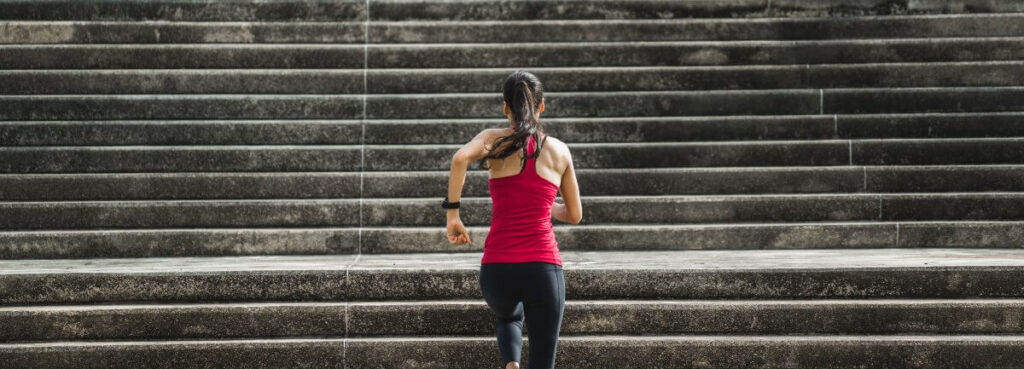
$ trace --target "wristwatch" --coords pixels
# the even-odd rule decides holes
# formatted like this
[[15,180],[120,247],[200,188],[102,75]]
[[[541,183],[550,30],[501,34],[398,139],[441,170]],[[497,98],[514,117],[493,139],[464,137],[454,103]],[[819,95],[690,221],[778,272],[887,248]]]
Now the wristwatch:
[[459,201],[454,202],[450,202],[448,201],[448,197],[446,196],[442,202],[441,207],[445,209],[458,209],[460,205]]

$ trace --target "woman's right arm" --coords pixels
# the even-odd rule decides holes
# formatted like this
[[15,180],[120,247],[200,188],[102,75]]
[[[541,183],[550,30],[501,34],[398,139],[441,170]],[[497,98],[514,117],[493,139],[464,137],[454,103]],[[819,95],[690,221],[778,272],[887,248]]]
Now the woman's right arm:
[[582,219],[582,205],[580,199],[579,190],[571,154],[566,147],[565,153],[568,160],[568,164],[562,176],[561,185],[560,189],[564,204],[555,203],[552,209],[552,216],[556,219],[562,222],[574,224],[579,224]]

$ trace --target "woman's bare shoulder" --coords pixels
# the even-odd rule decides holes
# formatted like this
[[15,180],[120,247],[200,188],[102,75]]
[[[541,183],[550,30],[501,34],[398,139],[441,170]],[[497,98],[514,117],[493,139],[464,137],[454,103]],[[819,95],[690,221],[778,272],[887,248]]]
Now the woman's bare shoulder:
[[568,159],[570,155],[569,149],[567,144],[555,137],[548,135],[545,139],[544,147],[548,147],[553,149],[552,151],[558,154],[559,159]]

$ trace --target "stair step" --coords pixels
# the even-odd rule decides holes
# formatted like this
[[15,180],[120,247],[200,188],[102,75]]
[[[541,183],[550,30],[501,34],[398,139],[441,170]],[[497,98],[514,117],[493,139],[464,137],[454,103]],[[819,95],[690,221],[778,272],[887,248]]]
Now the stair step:
[[[151,173],[74,173],[0,174],[0,201],[85,200],[148,200],[303,198],[335,198],[428,197],[446,192],[449,171],[402,171],[397,172],[211,172]],[[576,173],[579,184],[591,196],[809,193],[900,192],[951,192],[1024,191],[1024,165],[941,165],[937,166],[886,166],[682,168],[596,169],[578,169]],[[488,174],[482,171],[467,172],[462,194],[471,197],[489,197]]]
[[[921,38],[787,41],[650,41],[618,42],[526,43],[498,44],[372,44],[367,47],[368,68],[449,68],[516,67],[669,66],[799,64],[911,62],[931,62],[1019,60],[1024,53],[1021,49],[1024,39],[1017,37],[988,37],[984,38]],[[47,46],[17,47],[11,46],[9,51],[24,58],[9,61],[22,68],[40,68],[46,60],[36,61],[36,56],[51,53]],[[121,63],[120,58],[110,62]]]
[[[632,369],[653,367],[675,369],[722,367],[745,369],[773,367],[824,368],[918,369],[939,367],[953,369],[987,369],[1008,368],[1020,362],[1024,336],[1012,335],[985,336],[971,335],[894,335],[726,336],[629,336],[595,335],[560,337],[556,359],[556,367],[571,369],[596,368],[598,363]],[[0,359],[13,368],[85,368],[136,367],[157,368],[202,367],[267,368],[299,366],[313,368],[377,367],[394,368],[405,366],[462,369],[477,369],[485,365],[501,366],[501,360],[494,337],[389,337],[385,338],[315,338],[281,339],[87,342],[64,342],[21,344],[0,344]],[[529,339],[524,339],[522,362],[528,362]]]
[[[562,251],[568,299],[668,299],[923,298],[1024,298],[1024,249],[821,249],[817,250],[695,250],[671,251]],[[0,260],[0,304],[12,305],[152,301],[261,301],[284,300],[319,301],[363,301],[461,299],[481,299],[478,282],[480,253],[203,257],[122,259],[46,260]]]
[[[463,144],[484,129],[502,127],[509,121],[495,118],[464,119],[270,120],[36,121],[0,121],[0,146],[196,145],[239,145],[304,144],[315,145],[374,144]],[[858,139],[867,138],[971,138],[1024,136],[1024,125],[1019,124],[1024,116],[1023,112],[989,112],[985,113],[946,113],[834,115],[650,117],[543,118],[544,132],[570,143],[725,141],[750,140]]]
[[0,148],[0,172],[112,172],[135,171],[162,172],[203,171],[354,171],[359,170],[361,163],[361,150],[359,145],[320,146],[316,145],[302,146],[277,145],[273,146],[53,146]]
[[[356,119],[363,117],[374,119],[413,118],[479,118],[500,116],[500,95],[495,93],[437,93],[433,94],[323,95],[214,94],[203,95],[0,95],[0,103],[7,108],[0,112],[0,120],[93,120],[214,119]],[[1010,112],[1024,110],[1024,86],[1005,87],[953,87],[828,89],[672,91],[558,92],[544,93],[547,117],[677,116],[786,115],[892,113]]]
[[[370,43],[472,43],[644,41],[761,40],[779,39],[784,40],[868,38],[892,38],[894,28],[900,37],[967,37],[1024,36],[1024,15],[1011,13],[856,16],[842,18],[716,18],[562,20],[434,21],[374,21],[368,24],[362,21],[320,22],[203,22],[101,21],[0,21],[0,43],[44,44],[49,43],[364,43],[368,33]],[[515,27],[518,32],[508,33],[508,27]]]
[[746,17],[781,16],[830,16],[876,14],[962,13],[1011,12],[1024,12],[1024,4],[1011,0],[968,1],[969,5],[962,1],[927,1],[894,3],[882,0],[837,0],[825,2],[810,0],[781,0],[777,1],[749,0],[702,1],[690,2],[633,1],[623,2],[591,1],[555,1],[538,4],[530,1],[472,0],[450,1],[439,0],[427,1],[370,1],[370,19],[405,20],[436,19],[440,20],[515,19],[569,19],[592,18],[596,19],[645,18]]
[[[450,169],[452,155],[462,145],[307,145],[183,146],[29,146],[0,148],[0,173],[130,172],[189,172],[336,171],[418,171]],[[992,164],[1024,164],[1021,148],[1024,138],[973,138],[969,139],[915,139],[701,142],[613,143],[567,144],[573,154],[574,166],[579,169],[717,167],[877,165]]]
[[[472,245],[452,245],[444,238],[445,228],[439,227],[284,228],[233,228],[141,229],[0,231],[0,259],[201,256],[286,255],[319,254],[374,254],[448,252],[482,252],[489,226],[468,226]],[[592,225],[553,226],[559,249],[567,251],[680,250],[729,249],[736,250],[771,249],[942,248],[1019,248],[1024,229],[1024,223],[1017,221],[940,221],[888,222],[680,224]]]
[[[185,200],[0,202],[0,229],[25,230],[54,228],[71,229],[179,227],[279,227],[302,226],[443,226],[445,221],[434,198],[393,198],[389,199],[270,199],[248,200]],[[1024,220],[1024,194],[1013,192],[1001,193],[980,193],[850,194],[717,195],[697,196],[585,196],[582,200],[587,213],[582,224],[608,224],[762,222],[874,221],[941,220]],[[486,225],[491,221],[491,198],[463,197],[466,208],[460,213],[465,225]]]
[[[189,94],[245,93],[254,94],[360,94],[365,86],[371,94],[438,92],[438,86],[452,86],[444,92],[492,92],[510,71],[502,69],[375,69],[366,71],[366,87],[362,70],[313,69],[291,70],[264,69],[252,70],[169,69],[149,70],[77,70],[0,70],[0,94]],[[542,77],[548,91],[691,90],[824,88],[851,87],[926,87],[1009,86],[1024,85],[1024,61],[997,61],[993,62],[920,63],[895,63],[855,65],[727,66],[702,67],[534,68],[530,71]]]
[[1018,12],[1024,11],[1024,6],[1013,0],[995,0],[971,3],[966,8],[962,1],[924,2],[905,2],[898,5],[882,0],[841,0],[824,3],[807,0],[766,1],[734,0],[707,2],[666,2],[653,0],[620,2],[594,0],[537,2],[529,1],[397,1],[327,0],[305,1],[235,1],[224,3],[214,3],[172,0],[147,1],[107,0],[84,3],[72,0],[27,1],[23,0],[3,0],[0,5],[5,10],[0,19],[15,20],[108,20],[231,21],[276,21],[295,20],[318,21],[359,20],[399,20],[422,19],[457,20],[500,19],[646,19],[712,17],[816,16],[827,15]]
[[785,41],[655,41],[535,43],[491,44],[485,43],[435,44],[126,44],[0,45],[0,65],[4,69],[128,69],[231,68],[470,68],[563,67],[742,65],[913,62],[1010,61],[1024,59],[1023,37],[968,37],[964,38],[919,38]]
[[[919,369],[927,368],[972,369],[1011,368],[1023,359],[1024,335],[909,335],[905,336],[869,335],[758,336],[714,335],[633,336],[591,335],[560,337],[556,362],[557,367],[571,369],[595,368],[597,363],[630,369],[645,368],[691,369],[714,367],[745,369],[772,367],[822,368]],[[211,368],[273,368],[297,366],[311,368],[397,368],[405,366],[462,369],[478,369],[484,365],[501,366],[501,360],[494,337],[390,337],[386,338],[310,338],[222,340],[63,342],[19,344],[0,344],[0,358],[12,368],[179,368],[183,366]],[[529,361],[529,339],[524,339],[521,362]]]
[[320,21],[336,21],[343,20],[366,21],[366,0],[295,0],[273,1],[246,0],[222,2],[215,2],[180,0],[156,0],[152,1],[126,0],[97,0],[84,2],[77,0],[51,0],[37,1],[15,0],[0,0],[0,5],[5,11],[0,15],[0,19],[9,20],[150,20],[177,21],[290,21],[297,20]]
[[[131,339],[247,338],[305,336],[371,337],[376,336],[488,336],[493,334],[494,316],[483,300],[438,300],[434,301],[359,302],[299,302],[56,306],[34,307],[0,307],[0,321],[5,326],[0,341]],[[1017,334],[1024,332],[1024,299],[906,299],[881,299],[877,300],[767,300],[744,301],[712,300],[602,300],[566,301],[560,333],[562,337],[583,335],[756,334]],[[524,333],[529,337],[529,327],[524,325]]]

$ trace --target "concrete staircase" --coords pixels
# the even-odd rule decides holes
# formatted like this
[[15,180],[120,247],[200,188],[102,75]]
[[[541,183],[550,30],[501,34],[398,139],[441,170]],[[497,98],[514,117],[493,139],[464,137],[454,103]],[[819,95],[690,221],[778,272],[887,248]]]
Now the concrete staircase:
[[447,189],[447,169],[454,151],[482,128],[501,126],[499,82],[515,68],[535,72],[548,87],[545,130],[571,145],[583,196],[585,218],[580,226],[554,226],[565,264],[567,303],[558,354],[558,368],[1021,368],[1024,353],[1024,4],[1017,1],[747,0],[699,1],[235,0],[0,0],[0,368],[500,368],[491,315],[479,294],[477,271],[491,212],[484,171],[471,171],[464,192],[463,220],[471,229],[474,245],[448,245],[439,201]]

